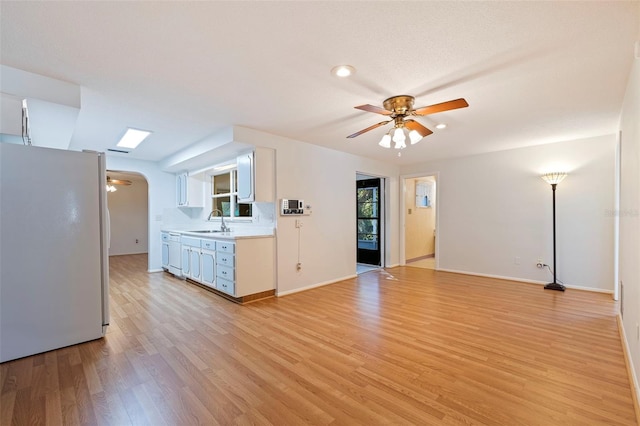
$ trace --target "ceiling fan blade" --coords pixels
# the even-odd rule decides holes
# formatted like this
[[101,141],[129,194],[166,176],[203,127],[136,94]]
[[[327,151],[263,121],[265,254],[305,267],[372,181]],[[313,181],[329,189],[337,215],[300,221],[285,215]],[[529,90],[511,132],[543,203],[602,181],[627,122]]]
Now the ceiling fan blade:
[[392,112],[382,108],[368,104],[364,105],[362,105],[354,107],[354,108],[369,112],[371,112],[383,115],[390,115],[394,114]]
[[464,97],[459,99],[453,100],[425,107],[414,109],[412,114],[421,116],[450,110],[467,107],[469,106]]
[[405,125],[408,129],[417,131],[422,137],[428,136],[429,135],[433,133],[432,131],[416,121],[411,119],[409,119],[404,121]]
[[381,122],[380,122],[362,130],[348,136],[346,137],[349,138],[353,138],[358,136],[364,133],[386,124],[392,121],[393,120],[389,120]]

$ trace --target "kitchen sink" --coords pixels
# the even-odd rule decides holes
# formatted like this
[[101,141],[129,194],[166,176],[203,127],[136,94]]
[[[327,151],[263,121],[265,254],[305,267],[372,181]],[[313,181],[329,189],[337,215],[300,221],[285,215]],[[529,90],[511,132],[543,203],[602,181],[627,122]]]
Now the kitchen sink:
[[190,231],[188,232],[201,233],[220,233],[224,231],[220,230],[196,230],[194,231]]

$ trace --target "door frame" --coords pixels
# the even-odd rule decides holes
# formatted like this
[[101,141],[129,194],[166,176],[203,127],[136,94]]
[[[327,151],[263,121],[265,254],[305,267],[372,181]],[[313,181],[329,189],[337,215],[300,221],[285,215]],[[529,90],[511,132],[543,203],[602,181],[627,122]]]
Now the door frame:
[[[381,214],[383,204],[381,196],[383,183],[382,178],[373,177],[366,179],[360,179],[356,180],[356,195],[357,199],[356,218],[357,230],[359,231],[359,225],[361,220],[376,220],[376,230],[375,234],[369,234],[376,236],[375,246],[371,248],[365,248],[360,246],[361,242],[359,238],[360,233],[358,232],[357,239],[357,263],[365,264],[380,267],[382,260],[382,244],[383,226]],[[375,206],[375,216],[368,217],[363,217],[358,214],[360,210],[359,207],[360,203],[358,198],[360,189],[377,189],[376,199],[373,203]]]
[[[390,206],[388,204],[389,197],[387,195],[389,192],[389,185],[390,177],[362,171],[356,171],[355,181],[359,180],[357,176],[365,176],[368,178],[375,178],[380,179],[380,210],[379,215],[380,235],[379,248],[380,246],[380,264],[379,268],[385,268],[388,262],[387,261],[387,245],[390,240],[389,233],[390,227],[388,221],[389,216],[387,213]],[[357,213],[354,221],[354,225],[356,233],[355,261],[354,268],[357,264]],[[357,210],[357,190],[354,195],[356,206],[354,209],[354,214]]]
[[399,220],[400,222],[400,239],[399,243],[400,247],[400,265],[406,265],[406,231],[405,214],[407,207],[405,202],[406,186],[406,180],[429,176],[434,176],[436,181],[436,201],[435,212],[436,216],[435,221],[436,226],[435,245],[435,256],[434,260],[435,264],[435,270],[439,270],[440,238],[441,229],[439,224],[440,218],[441,183],[440,173],[436,171],[434,172],[421,172],[404,175],[400,175],[401,185],[400,210]]

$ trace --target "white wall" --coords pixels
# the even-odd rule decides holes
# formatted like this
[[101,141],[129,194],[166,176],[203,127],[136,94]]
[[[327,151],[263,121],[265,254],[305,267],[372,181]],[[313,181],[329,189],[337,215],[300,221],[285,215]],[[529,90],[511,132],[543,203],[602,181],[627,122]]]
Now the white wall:
[[[284,198],[303,199],[313,207],[313,215],[300,217],[277,217],[277,263],[278,294],[281,295],[356,275],[356,172],[387,178],[387,206],[391,224],[387,229],[386,266],[398,265],[398,239],[399,191],[398,168],[392,165],[301,142],[259,132],[250,129],[235,127],[234,141],[276,149],[276,200]],[[300,259],[302,271],[295,271],[298,260],[298,230],[294,226],[296,218],[303,221],[303,226],[300,230]]]
[[107,170],[135,172],[144,176],[148,184],[148,210],[149,224],[148,245],[149,261],[148,265],[149,271],[157,271],[161,270],[161,233],[164,209],[175,208],[176,203],[175,194],[175,175],[161,171],[157,163],[107,155]]
[[552,188],[539,177],[541,173],[554,170],[567,171],[570,175],[557,187],[557,278],[569,286],[608,291],[613,291],[613,218],[610,212],[614,204],[614,181],[615,135],[605,136],[452,159],[403,167],[400,172],[404,175],[439,172],[438,191],[438,260],[441,269],[543,282],[548,282],[553,278],[548,272],[535,268],[538,258],[552,265]]
[[108,206],[110,215],[111,229],[110,247],[109,254],[116,255],[148,253],[148,185],[145,178],[133,178],[131,186],[118,185],[115,192],[108,192]]
[[620,224],[619,249],[619,267],[618,276],[624,285],[624,292],[622,302],[623,314],[623,326],[633,365],[637,395],[640,399],[640,389],[638,389],[638,374],[640,374],[640,341],[637,328],[640,323],[640,174],[640,59],[635,59],[630,76],[622,111],[620,127],[622,133],[621,144],[621,175],[619,220]]

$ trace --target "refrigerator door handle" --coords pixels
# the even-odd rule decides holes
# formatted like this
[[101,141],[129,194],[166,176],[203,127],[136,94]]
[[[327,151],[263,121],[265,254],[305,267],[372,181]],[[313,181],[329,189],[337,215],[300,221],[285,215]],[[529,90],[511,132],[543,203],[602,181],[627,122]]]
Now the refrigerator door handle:
[[109,259],[110,237],[110,218],[107,203],[106,178],[106,157],[104,153],[98,153],[99,173],[99,196],[101,223],[101,261],[102,277],[101,281],[102,287],[102,333],[104,337],[110,319],[109,310]]

